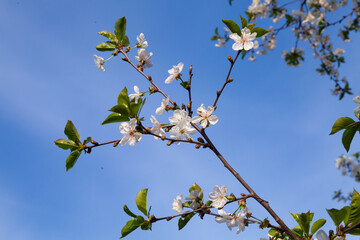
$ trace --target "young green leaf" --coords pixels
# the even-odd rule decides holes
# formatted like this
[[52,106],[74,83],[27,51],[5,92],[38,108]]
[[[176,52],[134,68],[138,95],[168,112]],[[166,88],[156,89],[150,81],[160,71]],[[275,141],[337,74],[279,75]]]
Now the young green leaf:
[[65,150],[70,149],[72,151],[73,151],[78,148],[80,147],[76,145],[73,141],[64,139],[59,139],[53,142],[59,147]]
[[179,218],[178,224],[179,230],[180,230],[186,226],[186,225],[195,214],[196,213],[189,213],[191,214],[187,214],[184,218],[183,216]]
[[129,116],[130,114],[130,110],[128,106],[129,105],[122,104],[120,105],[116,105],[112,107],[109,111],[121,114],[123,116]]
[[345,130],[342,137],[342,141],[343,145],[347,152],[349,151],[350,147],[352,141],[354,136],[358,129],[358,128],[357,124],[356,126],[353,126]]
[[311,234],[315,234],[326,222],[326,220],[324,219],[320,219],[315,222],[314,223],[311,228]]
[[78,145],[82,144],[81,143],[80,140],[80,136],[76,128],[72,122],[73,121],[68,120],[64,130],[65,135],[69,138],[68,139],[74,142]]
[[118,19],[115,24],[115,35],[118,41],[121,42],[123,39],[125,35],[126,29],[126,19],[127,18],[123,17],[119,19]]
[[252,33],[256,32],[257,34],[256,33],[256,38],[259,38],[268,33],[269,31],[259,27],[255,27],[257,28],[253,28],[251,31],[251,33]]
[[74,151],[67,157],[66,162],[66,171],[70,170],[75,164],[81,153],[81,151],[77,150]]
[[112,113],[100,124],[102,125],[112,123],[121,122],[125,122],[130,120],[128,116],[125,116],[118,113]]
[[121,233],[121,237],[119,238],[123,238],[138,228],[140,225],[136,219],[132,218],[132,219],[128,221],[124,227],[122,228]]
[[219,35],[217,26],[215,29],[215,35]]
[[116,40],[116,38],[114,34],[106,30],[102,31],[97,33],[109,39],[110,41],[115,42]]
[[124,105],[129,106],[129,102],[130,102],[128,95],[128,92],[126,87],[124,87],[124,88],[120,93],[118,96],[118,97],[117,101],[118,105]]
[[99,51],[111,51],[115,50],[115,45],[111,43],[107,42],[106,43],[104,42],[96,46],[96,49]]
[[121,45],[125,47],[129,45],[130,43],[128,37],[125,35],[121,43]]
[[255,23],[251,23],[253,24],[248,24],[246,27],[251,30],[253,29],[253,27],[257,24]]
[[241,36],[241,32],[240,28],[234,21],[230,20],[222,20],[223,23],[229,28],[232,33],[236,33],[240,36]]
[[242,25],[242,29],[243,28],[247,26],[247,20],[240,15]]
[[136,204],[139,210],[146,216],[147,216],[147,195],[148,189],[142,189],[137,193],[136,200]]
[[292,232],[294,232],[298,237],[302,237],[303,236],[303,232],[300,226],[299,225],[297,226],[292,229],[291,228]]
[[299,214],[293,213],[290,212],[290,213],[299,225],[305,234],[305,236],[307,236],[309,235],[310,225],[311,224],[314,213],[310,213],[310,211],[306,212],[308,213],[303,213]]
[[349,215],[350,209],[350,207],[348,206],[346,206],[339,210],[334,208],[332,209],[326,209],[329,215],[332,219],[335,225],[335,226],[339,226],[341,223],[341,222],[345,221],[346,223],[345,219],[347,219]]
[[353,195],[352,196],[352,200],[350,206],[349,219],[348,217],[347,223],[356,224],[360,222],[360,194],[354,189]]
[[149,220],[145,220],[141,226],[141,229],[144,230],[151,230],[151,226],[152,226],[151,222]]
[[[138,116],[138,113],[141,106],[143,102],[143,101],[140,97],[138,100],[138,102],[136,105],[134,101],[131,101],[129,105],[130,105],[130,115],[133,117]],[[144,103],[145,103],[145,99],[144,98]]]
[[210,39],[211,41],[219,39],[219,37],[217,36],[212,36]]
[[128,208],[126,204],[125,203],[123,209],[125,213],[129,215],[131,217],[132,217],[136,218],[137,216],[133,213],[131,212],[129,208]]
[[348,117],[341,117],[343,118],[339,118],[334,124],[331,131],[330,135],[332,135],[336,133],[341,130],[348,128],[348,126],[349,126],[355,122],[354,120]]
[[92,139],[93,138],[89,137],[85,140],[85,144],[90,143]]

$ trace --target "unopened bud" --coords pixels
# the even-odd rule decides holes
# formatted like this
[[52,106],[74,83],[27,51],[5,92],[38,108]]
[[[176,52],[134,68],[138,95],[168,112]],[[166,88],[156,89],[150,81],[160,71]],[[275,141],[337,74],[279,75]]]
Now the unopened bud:
[[87,153],[91,153],[92,149],[93,148],[88,148]]
[[166,128],[165,131],[165,132],[169,132],[170,128]]
[[182,104],[182,110],[186,110],[185,104]]
[[151,75],[148,75],[148,80],[152,80],[152,79]]
[[116,141],[115,143],[114,141],[113,147],[117,147],[120,141]]
[[191,107],[189,103],[186,105],[189,110]]
[[165,140],[166,137],[165,136],[161,136],[161,140]]
[[172,140],[170,140],[167,142],[167,146],[171,146],[169,145],[173,144],[174,141]]
[[246,205],[246,200],[243,199],[243,200],[238,201],[238,205],[241,207],[245,207]]
[[192,72],[192,70],[193,66],[191,64],[189,69],[190,75]]
[[128,61],[127,58],[124,57],[120,58],[124,61]]
[[198,140],[198,142],[204,143],[204,140],[200,137],[196,139]]
[[247,195],[243,193],[239,194],[244,197]]
[[230,78],[226,81],[230,83],[231,81],[232,83],[234,79],[232,78]]
[[228,59],[230,63],[233,63],[233,60],[231,56],[230,55],[226,58]]
[[126,53],[128,53],[130,51],[130,47],[128,47],[130,46],[126,47],[125,52]]
[[196,144],[195,147],[197,149],[198,149],[202,146],[200,144]]
[[98,142],[94,141],[96,140],[91,140],[91,143],[95,145],[98,145]]
[[219,89],[216,93],[218,94],[216,95],[220,95],[221,93],[221,91]]

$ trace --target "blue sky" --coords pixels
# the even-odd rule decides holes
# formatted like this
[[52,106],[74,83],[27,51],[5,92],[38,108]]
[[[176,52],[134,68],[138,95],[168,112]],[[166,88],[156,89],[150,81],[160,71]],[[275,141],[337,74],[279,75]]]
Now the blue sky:
[[[69,172],[65,172],[65,160],[68,153],[56,147],[52,141],[64,137],[63,130],[68,119],[73,121],[82,137],[92,136],[97,141],[102,142],[120,138],[118,124],[100,125],[108,114],[108,109],[116,104],[117,95],[125,85],[131,93],[135,84],[144,92],[149,84],[117,57],[106,63],[106,73],[100,72],[93,63],[93,53],[107,58],[109,54],[96,52],[95,46],[105,39],[96,32],[103,30],[113,30],[114,21],[125,15],[128,21],[127,33],[133,45],[138,34],[143,32],[149,43],[148,51],[152,51],[154,67],[146,71],[178,103],[187,100],[187,93],[175,84],[165,85],[167,70],[181,61],[185,64],[184,77],[189,67],[193,65],[193,94],[194,107],[213,104],[216,91],[222,86],[229,66],[226,56],[236,54],[229,46],[219,49],[209,40],[216,26],[222,29],[221,19],[238,19],[249,3],[235,0],[231,8],[225,0],[211,1],[73,1],[2,1],[0,3],[0,50],[2,54],[0,61],[0,98],[2,134],[0,140],[2,163],[0,170],[0,238],[20,240],[65,239],[118,239],[121,229],[129,218],[122,210],[124,202],[136,212],[135,197],[138,190],[149,187],[148,201],[157,217],[172,215],[171,204],[178,193],[185,195],[192,183],[197,182],[208,194],[214,185],[227,185],[236,196],[245,191],[209,150],[198,150],[184,144],[168,147],[164,143],[147,136],[134,147],[127,146],[115,148],[108,146],[96,149],[89,155],[80,157],[75,167]],[[219,102],[216,114],[220,119],[217,125],[208,129],[209,134],[220,151],[229,162],[290,226],[296,226],[288,212],[315,211],[315,218],[327,218],[325,208],[340,207],[344,204],[331,200],[333,190],[342,188],[347,192],[357,185],[334,168],[336,158],[344,152],[340,135],[328,136],[332,125],[338,117],[351,116],[356,105],[348,95],[341,101],[330,95],[331,82],[325,77],[318,76],[313,69],[319,63],[312,58],[310,50],[303,45],[307,53],[306,61],[298,68],[288,68],[280,57],[282,50],[291,48],[294,41],[285,33],[279,35],[277,49],[267,56],[259,57],[256,62],[239,61],[232,74],[234,81],[225,91]],[[183,231],[177,231],[177,220],[155,223],[152,232],[139,230],[131,234],[127,239],[178,239],[204,237],[209,239],[224,238],[258,239],[268,233],[252,226],[238,236],[207,216],[204,220],[194,218]],[[355,36],[352,43],[334,42],[345,49],[347,62],[340,70],[347,76],[354,93],[359,93],[360,85],[358,79],[360,69],[355,67],[360,49],[359,37]],[[161,96],[155,95],[147,99],[143,114],[147,120],[160,104]],[[259,218],[268,217],[267,213],[250,199],[249,208]],[[359,140],[355,139],[351,151],[358,151]],[[157,118],[165,122],[168,115]],[[259,25],[267,28],[268,21]],[[332,227],[329,221],[324,228]],[[137,55],[134,50],[129,56]]]

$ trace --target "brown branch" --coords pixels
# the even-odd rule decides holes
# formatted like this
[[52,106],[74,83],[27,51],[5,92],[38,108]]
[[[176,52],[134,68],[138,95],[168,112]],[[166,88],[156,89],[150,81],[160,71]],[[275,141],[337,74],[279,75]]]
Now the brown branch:
[[242,51],[238,51],[236,56],[234,60],[230,60],[231,58],[229,60],[231,63],[227,76],[223,85],[221,89],[222,90],[217,91],[217,96],[213,104],[214,109],[216,106],[216,104],[219,99],[219,98],[227,84],[230,83],[229,78],[233,67],[237,59],[241,52]]
[[90,146],[84,145],[84,148],[85,150],[88,149],[91,151],[90,149],[94,148],[95,147],[101,146],[113,143],[118,143],[122,140],[120,139],[116,140],[110,141],[109,142],[99,143],[95,141],[91,141],[91,143],[94,145]]
[[192,105],[191,90],[191,83],[193,74],[192,71],[192,66],[191,64],[189,71],[189,79],[187,88],[188,92],[189,102],[187,105],[188,113],[191,118],[193,113],[192,109]]
[[358,228],[360,228],[360,222],[358,222],[358,223],[344,230],[344,233],[346,233]]

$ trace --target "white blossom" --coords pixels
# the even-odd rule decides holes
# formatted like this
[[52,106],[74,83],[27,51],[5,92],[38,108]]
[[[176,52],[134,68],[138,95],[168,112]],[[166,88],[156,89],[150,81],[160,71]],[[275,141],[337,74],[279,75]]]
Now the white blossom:
[[[177,140],[187,140],[191,139],[192,138],[188,135],[190,134],[194,134],[196,133],[196,129],[192,128],[190,124],[190,121],[185,120],[181,120],[178,124],[171,128],[171,129],[169,132],[170,137],[171,137]],[[181,143],[178,141],[176,143],[177,145]]]
[[201,200],[202,190],[199,192],[198,190],[194,190],[190,192],[190,196],[185,198],[185,200],[188,200],[193,202],[190,204],[190,208],[194,209],[194,210],[200,207],[200,205],[199,201]]
[[218,209],[224,207],[227,201],[226,195],[228,191],[228,188],[225,186],[220,187],[216,185],[213,189],[213,192],[209,193],[209,200],[212,201],[211,207],[212,206]]
[[360,174],[360,165],[354,164],[352,166],[352,174],[351,175],[352,177],[356,176]]
[[259,42],[256,40],[255,39],[253,49],[255,49],[259,48]]
[[148,43],[145,39],[145,37],[143,33],[139,33],[141,34],[138,36],[137,35],[137,40],[138,42],[136,46],[138,48],[144,48],[148,47]]
[[305,17],[302,23],[303,24],[307,23],[305,22],[311,22],[309,23],[314,24],[316,19],[315,20],[315,16],[310,12],[308,12],[308,13]]
[[207,111],[204,106],[204,104],[203,104],[197,109],[197,113],[200,115],[192,118],[192,122],[195,123],[200,122],[200,125],[204,128],[206,128],[207,127],[209,123],[213,125],[217,123],[218,121],[218,117],[212,114],[214,111],[215,110],[213,106],[208,106],[208,107]]
[[103,58],[96,55],[94,55],[94,62],[98,69],[104,72],[105,72],[105,70],[104,63],[105,63]]
[[247,59],[250,61],[256,61],[256,57],[255,56],[251,56]]
[[219,42],[214,45],[217,47],[225,47],[225,43],[224,39],[219,37],[217,40]]
[[142,134],[136,131],[136,129],[137,119],[133,118],[128,122],[123,122],[119,127],[120,132],[125,135],[121,140],[119,144],[124,145],[129,142],[130,147],[131,146],[135,145],[135,143],[140,141],[142,137]]
[[181,74],[180,74],[184,66],[184,65],[181,61],[177,66],[173,66],[173,68],[169,70],[168,69],[168,73],[171,75],[165,80],[165,83],[169,84],[169,83],[173,82],[176,78],[180,77]]
[[344,155],[340,156],[340,157],[336,159],[336,168],[338,168],[338,169],[342,166],[343,166],[346,160],[346,157],[347,156]]
[[190,125],[191,117],[190,118],[185,110],[179,110],[179,109],[174,111],[173,116],[169,117],[169,119],[170,123],[174,125],[178,125],[180,122],[184,120],[185,121],[189,123]]
[[183,209],[182,202],[183,197],[182,194],[178,194],[176,198],[176,200],[175,198],[172,204],[173,208],[172,209],[179,213],[182,212]]
[[155,113],[158,115],[162,115],[164,112],[166,108],[169,103],[170,100],[169,95],[166,99],[162,99],[161,104],[161,106],[157,108]]
[[333,52],[334,55],[341,55],[346,52],[345,51],[345,50],[340,48],[336,48]]
[[241,29],[241,35],[240,37],[237,33],[233,33],[229,35],[229,38],[233,39],[235,42],[232,47],[235,51],[241,50],[243,49],[247,51],[254,47],[254,43],[251,41],[255,39],[257,34],[256,32],[252,33],[251,32],[249,28],[243,27],[245,28]]
[[344,238],[340,236],[337,236],[333,239],[336,240],[344,240]]
[[151,52],[148,54],[146,50],[147,49],[142,48],[138,50],[138,55],[140,56],[135,56],[135,59],[141,63],[144,69],[145,68],[149,68],[153,66],[152,62],[149,59],[152,57],[153,53]]
[[316,234],[316,239],[319,240],[328,240],[329,238],[325,232],[324,230],[319,230]]
[[359,104],[354,110],[355,115],[356,114],[360,114],[360,96],[357,96],[353,98],[353,100],[354,102]]
[[[166,134],[164,130],[161,125],[153,115],[151,115],[150,119],[153,124],[153,127],[151,129],[151,133],[155,134],[161,137],[166,136]],[[157,140],[159,138],[156,136],[153,137]]]
[[138,99],[142,97],[143,94],[139,92],[139,89],[135,84],[134,89],[135,93],[134,94],[130,94],[129,97],[130,101],[134,99],[135,99],[135,104],[139,103],[138,102]]
[[215,218],[215,221],[219,223],[221,223],[225,222],[230,231],[232,228],[237,226],[238,227],[237,234],[244,230],[245,228],[245,223],[244,219],[246,216],[248,212],[248,208],[246,206],[243,210],[236,214],[229,214],[227,213],[223,210],[218,210],[218,214],[221,216]]

